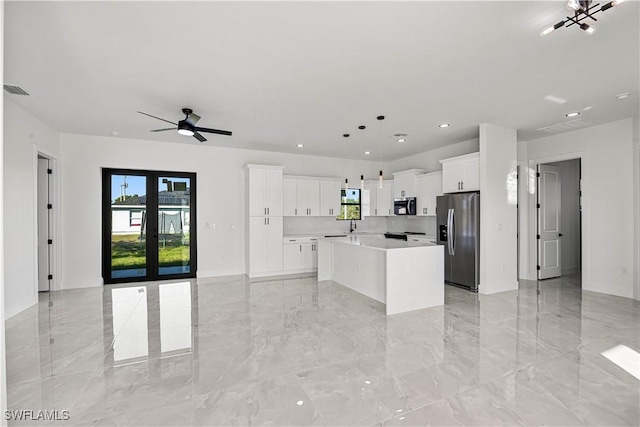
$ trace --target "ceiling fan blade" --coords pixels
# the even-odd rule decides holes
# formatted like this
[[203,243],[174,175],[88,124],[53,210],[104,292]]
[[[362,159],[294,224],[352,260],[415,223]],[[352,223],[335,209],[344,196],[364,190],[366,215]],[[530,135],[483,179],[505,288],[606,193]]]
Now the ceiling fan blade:
[[195,130],[200,132],[204,132],[218,134],[230,136],[232,135],[232,132],[230,131],[221,130],[208,128],[196,127],[195,126]]
[[155,116],[139,111],[137,111],[138,113],[154,118],[177,126],[177,123],[172,122]]
[[202,118],[194,113],[190,113],[185,120],[188,123],[193,126]]
[[179,128],[165,128],[161,129],[156,129],[150,131],[152,132],[158,132],[172,130],[176,130]]
[[208,140],[200,134],[196,131],[193,136],[201,142],[204,142]]

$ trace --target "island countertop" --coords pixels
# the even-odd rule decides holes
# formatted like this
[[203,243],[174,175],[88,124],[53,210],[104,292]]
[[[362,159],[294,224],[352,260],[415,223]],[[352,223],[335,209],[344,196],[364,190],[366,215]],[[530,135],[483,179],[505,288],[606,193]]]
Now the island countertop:
[[365,246],[373,249],[384,250],[398,249],[416,247],[421,247],[438,246],[434,244],[426,242],[419,242],[407,241],[396,239],[382,238],[370,236],[350,235],[352,236],[329,238],[321,238],[318,240],[325,240],[335,244],[338,243]]

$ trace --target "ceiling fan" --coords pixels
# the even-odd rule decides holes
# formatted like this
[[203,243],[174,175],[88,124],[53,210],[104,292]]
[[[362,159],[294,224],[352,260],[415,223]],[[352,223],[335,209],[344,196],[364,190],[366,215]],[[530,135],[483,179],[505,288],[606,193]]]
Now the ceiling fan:
[[211,128],[197,127],[196,124],[200,119],[201,117],[193,113],[192,109],[184,108],[182,110],[186,117],[177,123],[164,119],[139,111],[138,113],[175,125],[176,127],[150,130],[152,132],[158,132],[172,130],[177,130],[179,134],[187,136],[193,136],[201,142],[207,141],[207,139],[199,133],[202,132],[218,134],[230,136],[233,135],[231,131],[220,130]]

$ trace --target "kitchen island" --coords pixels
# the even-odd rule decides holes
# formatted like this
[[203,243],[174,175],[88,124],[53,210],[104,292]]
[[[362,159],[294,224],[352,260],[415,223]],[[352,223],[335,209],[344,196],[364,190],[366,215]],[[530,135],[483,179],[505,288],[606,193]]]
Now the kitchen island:
[[432,244],[365,236],[349,236],[336,238],[318,239],[318,281],[332,280],[378,301],[386,304],[386,314],[395,314],[444,304],[444,247]]

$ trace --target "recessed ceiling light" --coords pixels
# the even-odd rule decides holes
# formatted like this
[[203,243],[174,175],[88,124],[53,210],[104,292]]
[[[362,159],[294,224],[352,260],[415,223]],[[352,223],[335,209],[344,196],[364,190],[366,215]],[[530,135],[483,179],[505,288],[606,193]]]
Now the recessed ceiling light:
[[369,155],[372,153],[369,151],[365,151],[364,153],[365,155]]
[[450,126],[450,124],[448,123],[443,123],[438,126],[441,128],[446,128]]
[[402,143],[406,142],[406,139],[402,138],[401,138],[397,140],[398,143]]
[[571,112],[566,114],[566,117],[575,117],[581,114],[579,113],[581,112]]
[[630,94],[628,93],[623,93],[616,95],[616,98],[619,100],[625,99],[629,97]]
[[296,147],[298,148],[302,148],[305,146],[302,144],[297,144]]

